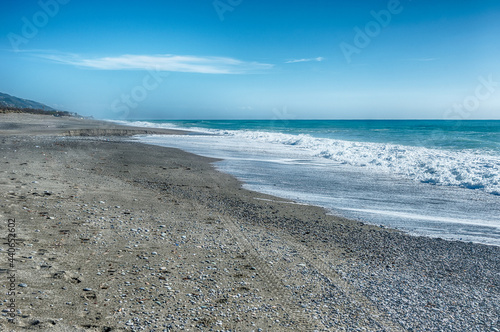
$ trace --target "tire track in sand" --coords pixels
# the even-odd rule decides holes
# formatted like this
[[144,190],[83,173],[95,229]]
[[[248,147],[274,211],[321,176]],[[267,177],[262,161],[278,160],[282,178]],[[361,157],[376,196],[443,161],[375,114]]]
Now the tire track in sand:
[[[405,330],[401,325],[395,322],[385,313],[379,310],[375,304],[335,271],[320,257],[310,253],[310,249],[303,245],[298,240],[284,232],[280,232],[279,236],[286,245],[289,250],[297,253],[297,258],[321,276],[326,286],[335,288],[341,292],[347,305],[336,306],[336,310],[340,311],[342,316],[352,316],[353,312],[361,312],[357,327],[363,326],[369,330],[374,330],[373,322],[378,326],[377,331],[399,332]],[[297,324],[296,328],[307,331],[318,330],[318,327],[314,328],[310,326],[318,325],[318,320],[314,320],[305,313],[303,308],[294,301],[289,287],[284,283],[285,279],[288,284],[294,283],[298,285],[303,284],[304,280],[300,278],[300,274],[296,273],[289,275],[278,275],[280,269],[271,269],[260,246],[249,238],[249,231],[243,230],[231,218],[224,216],[219,217],[235,240],[246,250],[261,274],[260,276],[271,286],[273,295],[281,302],[285,311]],[[346,325],[334,327],[339,330],[348,330],[354,327]],[[328,329],[325,325],[322,329]],[[286,297],[287,292],[291,294]]]
[[219,214],[220,222],[226,227],[236,243],[238,243],[247,254],[247,258],[251,261],[258,272],[263,281],[269,285],[269,290],[274,298],[279,302],[291,321],[295,324],[292,328],[304,331],[311,331],[316,330],[310,327],[316,322],[313,322],[304,314],[299,306],[294,302],[290,301],[290,297],[285,297],[283,294],[289,292],[282,280],[284,280],[276,275],[266,262],[264,260],[258,249],[254,244],[239,228],[230,218]]

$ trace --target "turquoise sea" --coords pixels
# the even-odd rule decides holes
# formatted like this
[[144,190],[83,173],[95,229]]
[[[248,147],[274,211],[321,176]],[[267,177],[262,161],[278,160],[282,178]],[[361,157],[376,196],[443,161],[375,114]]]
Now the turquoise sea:
[[500,120],[455,121],[433,120],[227,120],[167,121],[160,120],[149,122],[158,124],[169,123],[181,128],[199,128],[208,130],[231,131],[253,131],[274,132],[295,135],[309,135],[313,137],[365,142],[388,143],[415,146],[461,150],[466,149],[476,149],[500,152]]
[[247,188],[306,203],[326,207],[331,213],[371,223],[401,229],[413,234],[500,245],[500,121],[376,120],[214,120],[185,121],[151,120],[118,122],[141,126],[191,130],[194,134],[185,136],[157,136],[141,137],[140,140],[147,143],[180,148],[197,154],[224,159],[216,165],[222,171],[230,173],[242,180]]

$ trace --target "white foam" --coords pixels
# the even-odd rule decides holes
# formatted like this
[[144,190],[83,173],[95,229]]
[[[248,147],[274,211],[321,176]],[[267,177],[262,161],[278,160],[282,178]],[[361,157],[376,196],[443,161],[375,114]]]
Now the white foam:
[[106,121],[122,125],[128,126],[141,127],[148,128],[165,129],[186,130],[186,128],[183,128],[176,125],[172,123],[156,123],[145,121],[135,121],[113,120],[104,120]]
[[294,202],[288,201],[281,201],[269,199],[261,198],[254,197],[256,198],[253,199],[258,200],[272,202],[284,204],[298,205],[307,206],[308,204]]
[[394,211],[383,210],[369,209],[345,208],[340,208],[338,209],[352,211],[383,215],[387,216],[398,217],[404,219],[409,219],[427,221],[433,221],[459,224],[481,226],[490,226],[495,228],[500,229],[500,227],[493,222],[489,220],[477,219],[468,219],[454,218],[442,216],[431,216],[419,214]]
[[344,164],[385,172],[421,182],[439,185],[456,186],[471,189],[479,189],[493,194],[500,195],[500,156],[474,151],[463,150],[459,151],[432,149],[421,147],[407,146],[391,144],[364,142],[356,142],[323,138],[317,138],[306,135],[293,135],[277,133],[248,131],[221,131],[217,133],[227,136],[233,136],[245,140],[247,144],[266,143],[282,145],[309,152],[312,157],[324,158]]

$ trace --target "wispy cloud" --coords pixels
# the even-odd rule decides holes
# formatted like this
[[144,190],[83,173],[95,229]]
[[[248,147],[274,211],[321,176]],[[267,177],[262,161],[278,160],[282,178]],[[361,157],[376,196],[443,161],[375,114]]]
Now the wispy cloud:
[[72,54],[56,54],[38,53],[37,56],[63,64],[99,70],[149,70],[179,72],[211,74],[240,74],[260,72],[266,70],[271,69],[274,65],[256,62],[249,62],[227,57],[197,56],[175,55],[170,54],[158,55],[123,55],[111,57],[105,57],[87,58]]
[[305,62],[309,62],[313,61],[320,62],[324,60],[324,58],[322,57],[317,57],[315,58],[311,58],[295,59],[284,62],[287,63],[294,63]]
[[239,110],[243,110],[247,111],[246,110],[250,111],[253,110],[253,107],[249,106],[242,106],[238,107]]
[[410,61],[425,62],[438,60],[438,58],[413,58],[409,59]]

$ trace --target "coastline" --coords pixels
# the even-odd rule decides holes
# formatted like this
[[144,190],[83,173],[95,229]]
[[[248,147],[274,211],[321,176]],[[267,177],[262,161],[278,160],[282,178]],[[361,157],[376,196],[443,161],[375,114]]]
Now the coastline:
[[85,137],[98,136],[121,136],[144,135],[164,135],[175,134],[177,135],[190,133],[188,131],[137,127],[115,124],[108,121],[98,120],[76,117],[56,117],[48,115],[41,115],[17,113],[10,113],[6,114],[0,114],[0,135],[32,135],[55,136],[81,136]]
[[[140,134],[140,130],[89,120],[42,118],[34,126],[33,117],[0,116],[2,205],[0,211],[4,234],[9,218],[16,218],[18,243],[14,261],[17,271],[16,288],[16,310],[21,310],[12,324],[3,315],[0,322],[6,330],[24,328],[88,331],[153,329],[228,330],[345,330],[364,329],[372,331],[431,330],[447,331],[466,330],[500,331],[500,275],[500,247],[411,236],[399,232],[327,215],[323,208],[292,204],[286,200],[242,189],[240,181],[216,171],[211,164],[214,160],[178,150],[125,141],[116,136]],[[7,274],[7,257],[5,249],[0,270]],[[16,128],[7,130],[5,123]]]
[[[361,138],[371,132],[364,129],[361,122],[351,122],[346,126],[342,121],[328,122],[323,126],[337,128],[349,128],[358,133],[359,142],[355,143],[331,137],[323,141],[317,137],[323,129],[313,134],[315,125],[309,126],[303,121],[287,124],[291,128],[302,128],[306,136],[274,128],[272,122],[259,121],[258,125],[251,121],[229,121],[221,123],[203,120],[202,125],[209,129],[204,130],[189,120],[185,125],[156,122],[134,122],[129,124],[150,127],[179,128],[204,132],[212,131],[213,135],[165,136],[152,135],[133,138],[140,142],[179,149],[206,157],[223,159],[215,164],[217,169],[236,177],[244,182],[243,188],[329,209],[334,214],[350,219],[401,230],[410,234],[500,246],[500,196],[495,194],[500,159],[487,160],[479,158],[474,152],[450,155],[450,151],[379,143],[375,145]],[[395,125],[389,132],[396,133],[401,130],[400,125]],[[219,129],[231,126],[237,129],[224,132]],[[358,155],[363,157],[366,163],[359,164]],[[429,135],[439,126],[433,125]],[[409,141],[414,138],[403,138],[399,141]],[[426,177],[417,179],[416,173]],[[454,179],[459,179],[461,183],[453,183]],[[360,130],[355,129],[356,125],[362,125]],[[370,125],[378,128],[386,125]],[[406,169],[403,173],[397,170]]]

